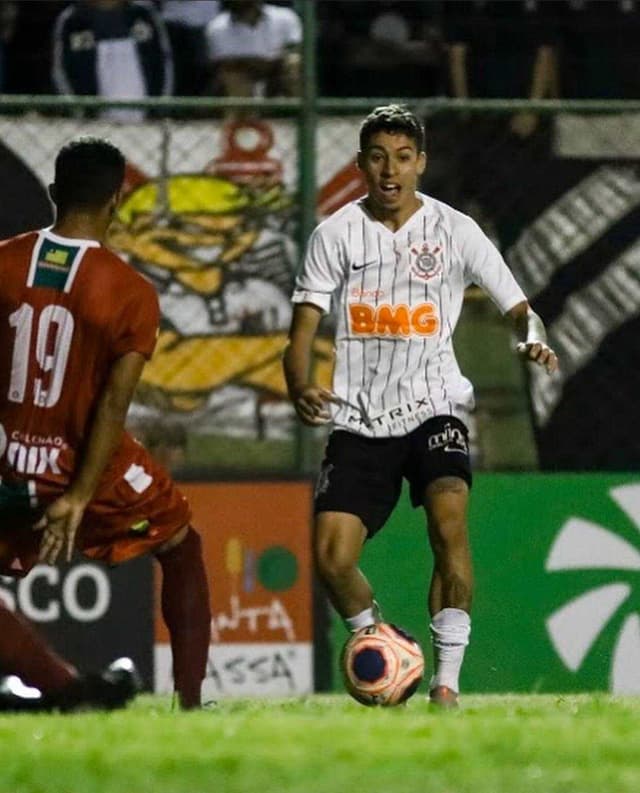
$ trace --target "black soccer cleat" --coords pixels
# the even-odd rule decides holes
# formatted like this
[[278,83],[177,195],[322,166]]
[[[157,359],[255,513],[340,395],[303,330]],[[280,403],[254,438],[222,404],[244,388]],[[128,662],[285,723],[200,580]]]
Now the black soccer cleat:
[[58,709],[64,712],[83,710],[111,710],[124,707],[141,689],[141,681],[135,665],[130,658],[120,658],[110,664],[103,672],[86,674],[82,675],[60,691],[45,697],[50,709]]

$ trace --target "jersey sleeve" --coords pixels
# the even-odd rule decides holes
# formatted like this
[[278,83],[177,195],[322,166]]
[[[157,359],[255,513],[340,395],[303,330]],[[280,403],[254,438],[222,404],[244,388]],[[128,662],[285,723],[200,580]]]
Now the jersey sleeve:
[[297,278],[292,298],[292,303],[310,303],[318,307],[325,313],[330,311],[332,295],[340,283],[340,272],[338,264],[338,257],[335,245],[327,236],[323,229],[319,227],[311,235],[302,268]]
[[130,352],[137,352],[141,354],[147,359],[151,358],[157,339],[159,324],[159,305],[157,296],[153,287],[149,282],[141,280],[139,286],[132,290],[124,302],[115,327],[114,340],[112,346],[112,353],[114,358],[120,357]]
[[473,283],[479,286],[487,293],[503,314],[521,302],[526,301],[526,297],[499,251],[471,218],[466,218],[464,228],[460,236],[460,250],[467,284]]

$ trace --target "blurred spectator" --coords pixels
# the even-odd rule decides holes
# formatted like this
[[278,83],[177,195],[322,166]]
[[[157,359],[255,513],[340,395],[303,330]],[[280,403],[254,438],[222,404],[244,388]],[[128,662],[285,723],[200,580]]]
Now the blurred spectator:
[[302,39],[302,30],[299,18],[292,9],[265,3],[261,0],[227,0],[225,10],[209,23],[206,31],[208,55],[213,70],[214,92],[219,95],[236,96],[294,96],[300,93],[300,46]]
[[6,69],[5,65],[6,55],[6,47],[14,32],[17,13],[16,3],[3,0],[0,4],[0,93],[5,92],[6,82]]
[[376,2],[325,2],[317,4],[320,24],[320,51],[331,53],[330,57],[319,57],[320,92],[325,95],[350,96],[428,97],[443,93],[444,85],[442,70],[443,45],[439,19],[440,3],[415,2],[411,0],[380,0]]
[[208,23],[217,16],[221,9],[221,2],[217,0],[165,0],[162,7],[162,15],[166,25],[172,48],[175,74],[175,94],[179,96],[190,96],[202,94],[206,88],[207,68],[205,29]]
[[[165,26],[154,5],[143,0],[84,0],[65,9],[56,20],[53,37],[53,78],[56,91],[61,94],[93,95],[108,98],[140,99],[149,96],[171,95],[173,86],[173,67],[170,46]],[[102,112],[101,117],[125,121],[136,121],[144,117],[144,111],[133,109],[110,109]]]
[[[462,0],[443,5],[446,35],[449,47],[450,93],[457,98],[502,98],[541,99],[557,95],[557,84],[555,42],[548,14],[553,4],[527,0]],[[527,137],[536,129],[537,117],[531,114],[518,114],[511,119],[511,131],[522,137]]]
[[5,89],[6,93],[31,94],[48,94],[52,92],[51,77],[51,32],[55,19],[68,3],[61,0],[33,0],[33,2],[15,2],[16,13],[15,29],[9,41],[5,43],[6,62]]
[[630,99],[640,99],[640,5],[632,0],[565,0],[552,3],[560,32],[559,79],[561,95],[566,98]]
[[[443,5],[443,23],[449,50],[450,94],[457,98],[543,99],[557,95],[557,36],[552,13],[555,3],[532,0],[463,0]],[[526,112],[513,114],[482,111],[453,112],[447,120],[446,132],[441,128],[437,143],[441,158],[450,163],[445,173],[437,173],[437,161],[430,173],[430,178],[438,177],[444,188],[442,195],[483,224],[498,247],[504,250],[517,233],[521,219],[516,209],[527,205],[526,194],[536,181],[539,159],[547,157],[550,140],[548,116]]]

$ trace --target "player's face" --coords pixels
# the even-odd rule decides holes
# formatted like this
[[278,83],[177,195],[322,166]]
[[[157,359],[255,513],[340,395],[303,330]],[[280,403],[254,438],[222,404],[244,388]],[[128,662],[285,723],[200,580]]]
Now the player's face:
[[426,165],[426,156],[424,152],[418,152],[414,141],[403,133],[378,132],[371,136],[366,149],[358,154],[358,164],[364,175],[367,183],[369,199],[382,210],[396,212],[413,205],[419,177],[424,172]]

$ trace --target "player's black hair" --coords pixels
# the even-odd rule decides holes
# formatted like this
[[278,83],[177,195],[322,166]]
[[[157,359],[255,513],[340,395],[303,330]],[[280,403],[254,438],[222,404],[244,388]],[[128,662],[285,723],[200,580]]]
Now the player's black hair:
[[122,187],[125,171],[125,157],[115,145],[104,139],[93,137],[80,137],[63,146],[56,157],[53,199],[60,215],[72,209],[99,209]]
[[365,151],[371,137],[375,134],[382,131],[390,133],[402,133],[415,142],[418,153],[424,149],[425,141],[425,133],[423,125],[417,117],[404,105],[391,104],[377,107],[365,118],[360,127],[359,137],[360,151]]

